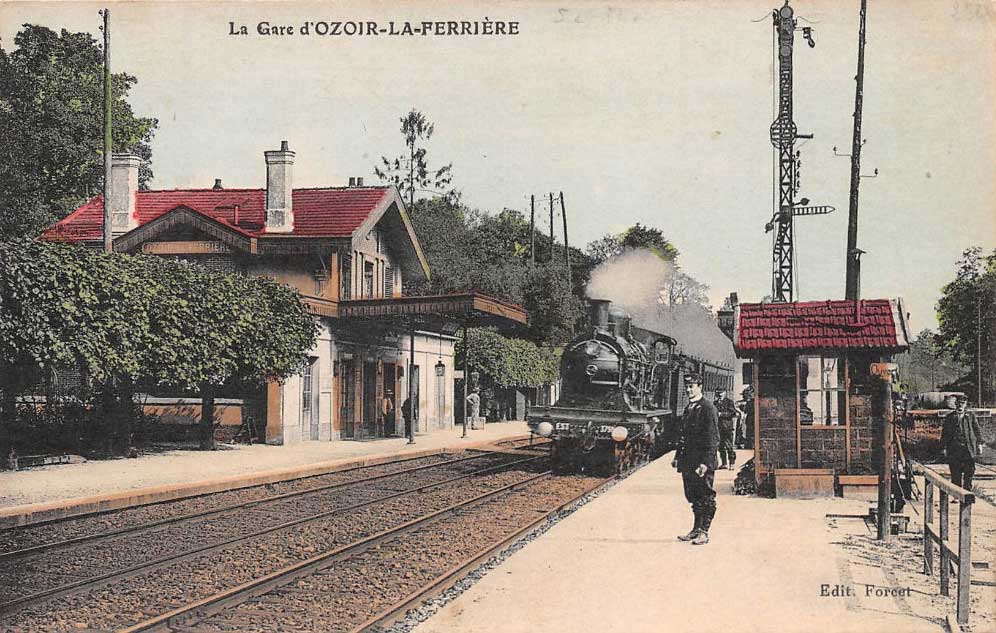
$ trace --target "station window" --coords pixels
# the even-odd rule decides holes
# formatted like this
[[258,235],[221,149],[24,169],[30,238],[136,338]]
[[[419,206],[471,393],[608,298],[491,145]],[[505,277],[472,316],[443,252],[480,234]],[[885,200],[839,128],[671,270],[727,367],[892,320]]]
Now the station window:
[[839,357],[816,355],[800,356],[798,360],[799,394],[799,423],[805,426],[833,426],[845,424],[846,416],[846,385],[843,359]]
[[363,298],[374,298],[374,266],[373,262],[364,262],[363,283]]

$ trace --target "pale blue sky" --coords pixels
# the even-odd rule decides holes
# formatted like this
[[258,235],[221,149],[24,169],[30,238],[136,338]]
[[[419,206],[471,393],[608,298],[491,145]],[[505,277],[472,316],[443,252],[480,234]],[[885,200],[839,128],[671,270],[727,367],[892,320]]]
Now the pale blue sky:
[[[664,1],[653,3],[544,2],[264,4],[112,3],[112,66],[140,78],[130,100],[139,114],[158,116],[161,125],[153,145],[155,188],[208,187],[219,177],[227,186],[264,187],[263,152],[286,140],[297,153],[295,186],[341,185],[352,175],[374,182],[372,167],[380,155],[401,153],[397,118],[414,105],[437,124],[429,159],[452,161],[454,180],[469,205],[492,211],[510,207],[528,211],[528,194],[565,191],[572,244],[580,245],[638,222],[658,227],[680,248],[683,269],[710,286],[714,305],[733,290],[744,300],[758,300],[770,291],[771,237],[762,231],[771,214],[771,10],[780,3],[770,0]],[[987,0],[870,0],[866,68],[864,172],[879,168],[879,178],[862,180],[859,245],[863,250],[864,297],[905,297],[913,329],[936,326],[932,309],[962,250],[973,244],[996,247],[996,125],[993,120],[996,10]],[[801,197],[838,208],[832,215],[797,221],[798,298],[804,300],[842,297],[850,162],[830,150],[850,148],[859,0],[796,0],[796,14],[812,21],[818,45],[812,50],[797,39],[795,118],[800,130],[816,137],[802,143]],[[300,25],[304,20],[484,20],[519,20],[518,37],[229,37],[228,22]],[[5,2],[0,7],[0,36],[6,49],[23,21],[99,34],[98,4]]]

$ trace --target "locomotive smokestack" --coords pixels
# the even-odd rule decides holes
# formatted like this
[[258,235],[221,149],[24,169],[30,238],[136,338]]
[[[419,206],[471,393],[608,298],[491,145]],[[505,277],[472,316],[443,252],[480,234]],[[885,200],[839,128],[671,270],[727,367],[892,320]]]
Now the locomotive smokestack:
[[589,299],[589,317],[592,327],[603,330],[609,330],[609,307],[611,302],[607,300],[593,299]]

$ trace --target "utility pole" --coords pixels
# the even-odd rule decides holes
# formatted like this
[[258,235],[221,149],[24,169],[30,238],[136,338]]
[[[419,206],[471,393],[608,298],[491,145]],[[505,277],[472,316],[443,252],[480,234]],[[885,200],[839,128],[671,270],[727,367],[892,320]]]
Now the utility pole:
[[571,268],[570,263],[570,253],[568,243],[567,221],[566,214],[564,196],[563,190],[560,193],[560,203],[562,215],[563,227],[564,247],[565,255],[564,255],[566,270],[567,268],[568,282],[570,283]]
[[855,101],[851,161],[849,209],[846,260],[845,299],[855,301],[859,300],[860,251],[857,247],[858,210],[860,174],[860,154],[862,145],[861,130],[863,99],[864,56],[866,37],[866,8],[867,0],[861,0],[859,30],[859,37]]
[[878,375],[873,378],[876,395],[882,408],[882,438],[879,456],[879,466],[880,470],[877,500],[877,540],[888,541],[891,536],[891,506],[892,484],[893,438],[893,413],[891,383],[889,379],[883,375]]
[[550,258],[549,260],[552,264],[554,257],[554,197],[552,192],[549,192],[549,197],[550,230]]
[[530,217],[530,262],[531,266],[535,267],[535,196],[531,194],[530,199],[531,216]]
[[977,403],[976,407],[982,407],[982,368],[981,345],[981,333],[982,329],[980,280],[976,276],[976,283],[974,284],[976,297],[977,317]]
[[105,8],[102,12],[103,20],[104,60],[104,133],[103,153],[104,165],[103,200],[103,250],[110,253],[113,249],[112,216],[111,212],[112,148],[112,100],[110,58],[109,9]]

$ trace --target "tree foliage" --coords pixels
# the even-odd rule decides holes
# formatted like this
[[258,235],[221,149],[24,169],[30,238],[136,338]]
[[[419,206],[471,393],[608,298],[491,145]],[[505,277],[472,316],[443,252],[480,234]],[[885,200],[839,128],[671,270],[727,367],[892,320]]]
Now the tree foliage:
[[996,402],[996,353],[993,348],[996,337],[996,250],[986,256],[980,247],[972,247],[963,252],[955,278],[943,287],[937,310],[939,324],[938,341],[955,360],[973,369],[961,384],[970,391],[969,395],[974,399],[979,382],[976,371],[981,367],[982,377],[982,399],[986,402]]
[[[523,305],[530,313],[529,339],[541,344],[558,345],[570,339],[575,322],[584,312],[574,274],[569,280],[562,259],[531,265],[529,255],[529,223],[519,212],[507,209],[497,214],[485,214],[442,198],[418,201],[413,210],[412,219],[433,273],[433,279],[421,287],[408,290],[421,294],[437,294],[474,290]],[[585,272],[571,270],[580,278]],[[545,235],[545,243],[549,245],[549,237]]]
[[381,164],[374,167],[375,174],[383,181],[391,183],[397,186],[403,197],[410,204],[416,199],[419,191],[428,191],[454,201],[459,200],[459,192],[451,187],[452,181],[452,162],[437,169],[430,168],[425,145],[434,134],[434,125],[423,114],[414,108],[400,119],[401,126],[400,130],[405,139],[406,153],[392,159],[385,156],[381,158]]
[[[485,378],[485,382],[489,382],[499,387],[535,387],[555,381],[559,374],[559,356],[552,348],[541,347],[523,339],[507,338],[491,329],[483,328],[472,328],[467,331],[467,346],[469,350],[468,366],[470,371],[480,372]],[[462,339],[457,344],[456,353],[459,362],[462,367],[466,350]]]
[[672,263],[676,261],[679,253],[676,247],[666,238],[661,230],[637,223],[619,234],[608,234],[599,239],[588,244],[586,252],[591,259],[594,266],[629,250],[646,249],[663,259]]
[[907,387],[908,393],[913,394],[930,391],[945,390],[966,373],[966,367],[956,361],[940,342],[937,333],[929,329],[923,329],[910,343],[910,349],[897,357],[900,379]]
[[163,387],[200,391],[204,398],[204,446],[211,445],[213,392],[224,385],[278,379],[299,370],[316,337],[316,322],[305,310],[295,290],[264,278],[216,273],[198,265],[152,257],[114,254],[72,246],[23,241],[0,244],[0,364],[0,387],[4,396],[3,424],[13,423],[12,397],[46,372],[59,367],[77,367],[98,393],[129,398],[134,386]]
[[[32,236],[100,191],[103,179],[103,67],[101,47],[91,35],[62,30],[59,34],[45,27],[26,24],[15,37],[13,50],[0,49],[0,136],[3,140],[3,158],[0,162],[0,237]],[[126,99],[137,78],[124,73],[112,74],[114,151],[131,151],[146,160],[140,172],[140,185],[144,186],[153,177],[148,162],[151,157],[151,139],[159,122],[153,118],[137,117]]]

